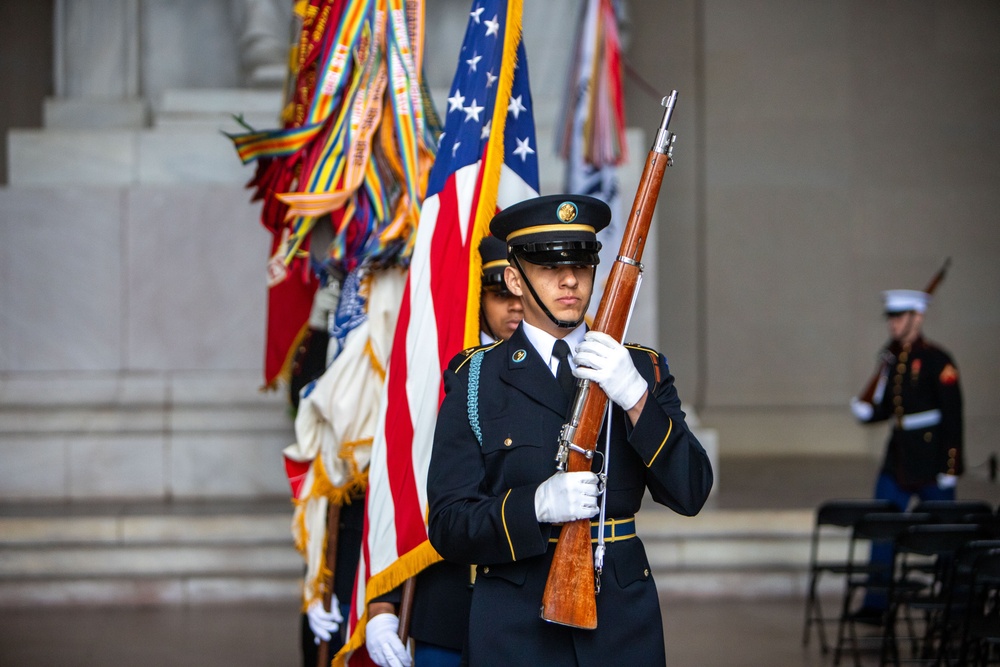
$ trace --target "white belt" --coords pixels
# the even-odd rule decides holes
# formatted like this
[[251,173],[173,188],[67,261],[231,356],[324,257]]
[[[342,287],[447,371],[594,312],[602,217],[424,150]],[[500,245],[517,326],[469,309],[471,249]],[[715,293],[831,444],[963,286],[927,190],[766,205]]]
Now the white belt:
[[926,428],[937,425],[941,422],[941,411],[937,409],[917,413],[909,414],[902,416],[898,423],[898,427],[903,430],[916,430]]

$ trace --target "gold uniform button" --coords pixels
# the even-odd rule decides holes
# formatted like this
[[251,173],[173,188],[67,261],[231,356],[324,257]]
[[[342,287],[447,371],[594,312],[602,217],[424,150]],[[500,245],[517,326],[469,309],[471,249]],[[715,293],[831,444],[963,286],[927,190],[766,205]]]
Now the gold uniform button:
[[894,405],[899,406],[901,406],[902,402],[902,400],[901,396],[895,396],[893,400]]
[[955,448],[949,448],[948,453],[949,457],[955,457],[957,454],[957,449]]
[[487,566],[483,568],[483,570],[484,574],[488,574],[490,570],[489,566]]
[[649,569],[647,568],[645,569],[644,570],[644,577],[648,577],[649,575]]
[[904,373],[906,368],[905,364],[901,363],[899,363],[896,368],[898,373]]
[[932,434],[930,432],[926,432],[923,437],[924,441],[927,442],[931,442],[932,438]]
[[512,444],[512,439],[510,438],[506,438],[504,441],[504,445],[507,447],[511,446]]

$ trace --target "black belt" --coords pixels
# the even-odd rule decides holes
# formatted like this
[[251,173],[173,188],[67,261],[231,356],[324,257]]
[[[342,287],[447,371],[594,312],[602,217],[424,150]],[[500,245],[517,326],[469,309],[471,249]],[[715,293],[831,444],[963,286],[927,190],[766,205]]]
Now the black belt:
[[[613,519],[606,519],[604,523],[604,539],[605,543],[620,541],[630,539],[636,537],[635,524],[635,516]],[[591,529],[591,543],[597,543],[600,536],[600,522],[596,520],[590,521]],[[553,543],[558,542],[558,537],[551,537],[548,541]],[[563,524],[553,524],[553,526],[560,526]]]

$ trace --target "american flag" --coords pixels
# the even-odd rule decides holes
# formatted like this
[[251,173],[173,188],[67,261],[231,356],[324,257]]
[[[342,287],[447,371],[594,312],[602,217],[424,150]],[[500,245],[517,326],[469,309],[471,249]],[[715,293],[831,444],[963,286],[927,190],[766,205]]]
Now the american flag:
[[372,450],[362,549],[348,626],[350,637],[334,664],[361,663],[368,601],[393,589],[441,558],[428,543],[426,527],[426,478],[436,417],[443,395],[442,372],[451,358],[465,347],[478,344],[480,275],[479,242],[496,210],[538,194],[538,161],[526,56],[521,40],[521,1],[474,0],[448,99],[444,130],[429,180],[394,338],[383,395],[382,408]]

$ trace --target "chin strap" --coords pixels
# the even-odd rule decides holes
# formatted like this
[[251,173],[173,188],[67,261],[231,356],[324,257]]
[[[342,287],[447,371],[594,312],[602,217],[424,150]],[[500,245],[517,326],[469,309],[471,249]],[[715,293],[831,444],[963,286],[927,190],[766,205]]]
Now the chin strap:
[[[560,320],[553,316],[547,307],[538,296],[521,265],[520,260],[516,254],[512,254],[512,259],[524,282],[533,298],[548,318],[559,328],[574,329],[585,320],[586,310],[577,321]],[[596,267],[592,268],[596,276]]]

